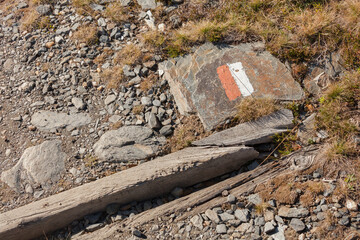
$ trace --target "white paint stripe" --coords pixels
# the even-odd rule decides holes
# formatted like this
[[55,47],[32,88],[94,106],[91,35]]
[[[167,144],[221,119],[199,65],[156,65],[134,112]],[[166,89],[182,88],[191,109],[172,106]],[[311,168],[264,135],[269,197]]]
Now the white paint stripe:
[[227,64],[234,79],[242,95],[246,97],[246,96],[250,96],[254,91],[253,87],[249,80],[249,79],[246,74],[241,62],[237,62],[232,64]]

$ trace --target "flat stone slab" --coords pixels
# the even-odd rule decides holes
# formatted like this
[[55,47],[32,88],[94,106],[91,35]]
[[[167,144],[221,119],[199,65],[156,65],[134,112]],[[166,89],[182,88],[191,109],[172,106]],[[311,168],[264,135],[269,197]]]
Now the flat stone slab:
[[205,44],[198,48],[193,54],[169,60],[164,62],[159,65],[159,69],[164,71],[164,78],[169,81],[170,88],[181,114],[198,113],[199,116],[207,130],[212,129],[227,118],[234,114],[234,108],[244,97],[267,98],[279,100],[300,100],[304,98],[304,93],[300,85],[293,79],[289,70],[276,58],[266,51],[257,51],[253,49],[263,48],[262,43],[254,43],[252,44],[243,44],[236,46],[215,46],[211,44]]
[[96,156],[100,158],[100,160],[111,162],[127,162],[129,161],[145,159],[154,155],[155,155],[166,142],[165,137],[159,137],[155,136],[153,131],[149,128],[141,126],[125,126],[115,130],[109,131],[102,135],[99,141],[94,144],[94,151]]
[[49,183],[54,183],[60,179],[60,174],[65,171],[65,165],[66,155],[61,149],[61,141],[54,140],[52,141],[46,141],[39,145],[32,147],[26,149],[17,164],[12,168],[6,171],[1,174],[1,180],[7,184],[12,188],[18,192],[24,191],[25,184],[38,184],[43,185]]
[[174,187],[186,187],[224,174],[235,170],[246,164],[258,156],[258,152],[250,147],[238,146],[236,147],[205,147],[187,148],[172,154],[168,155],[101,179],[40,200],[19,208],[0,214],[0,239],[15,240],[21,239],[23,240],[32,239],[66,226],[75,220],[83,217],[89,214],[105,210],[106,206],[112,203],[125,204],[135,201],[142,201],[146,199],[150,199],[170,192]]
[[291,110],[286,109],[282,109],[267,116],[262,117],[254,121],[244,123],[217,133],[215,133],[203,139],[191,143],[196,146],[227,146],[240,145],[242,144],[247,145],[251,145],[271,142],[274,135],[285,132],[289,130],[293,127],[293,121],[294,119]]
[[137,0],[137,2],[142,8],[143,9],[155,9],[157,5],[155,0]]
[[56,131],[56,129],[60,129],[65,128],[69,130],[82,126],[89,124],[92,120],[89,114],[85,113],[77,113],[71,114],[54,112],[50,111],[40,111],[33,114],[30,122],[40,130],[45,131]]

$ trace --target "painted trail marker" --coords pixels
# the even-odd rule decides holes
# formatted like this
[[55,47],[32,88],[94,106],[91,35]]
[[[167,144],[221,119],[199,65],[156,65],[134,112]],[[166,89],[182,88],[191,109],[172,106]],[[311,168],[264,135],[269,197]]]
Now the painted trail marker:
[[226,94],[230,101],[232,101],[241,96],[245,97],[251,95],[254,91],[253,87],[249,79],[246,74],[245,70],[243,67],[241,62],[235,62],[237,63],[223,65],[217,68],[218,76],[221,82]]
[[211,44],[205,44],[198,48],[193,54],[166,61],[159,65],[159,69],[164,71],[164,78],[168,81],[170,88],[181,114],[185,114],[197,113],[203,123],[205,128],[209,130],[214,128],[234,113],[236,105],[245,97],[266,98],[289,101],[299,100],[303,98],[304,94],[299,84],[293,79],[289,70],[276,58],[266,51],[258,52],[253,50],[264,46],[260,43],[253,43],[251,44],[243,44],[235,46],[215,46]]

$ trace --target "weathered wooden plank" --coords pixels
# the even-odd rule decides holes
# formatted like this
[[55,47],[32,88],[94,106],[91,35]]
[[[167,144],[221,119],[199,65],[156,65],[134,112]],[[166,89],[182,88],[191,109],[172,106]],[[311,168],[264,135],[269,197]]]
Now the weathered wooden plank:
[[[147,211],[134,216],[130,219],[125,220],[124,224],[128,227],[132,227],[140,226],[155,219],[160,216],[164,216],[179,212],[186,212],[187,209],[197,206],[207,205],[215,200],[216,204],[219,200],[224,198],[215,198],[218,196],[225,190],[230,190],[244,183],[245,184],[261,176],[268,175],[271,173],[278,172],[280,164],[275,162],[260,167],[252,171],[246,172],[225,180],[209,187],[180,198]],[[114,223],[92,233],[86,233],[77,236],[71,239],[78,240],[107,239],[119,229],[118,223]]]
[[220,132],[211,135],[203,139],[191,143],[196,146],[230,146],[243,144],[247,145],[251,145],[270,142],[272,141],[272,138],[275,134],[285,132],[293,127],[293,115],[291,111],[287,109],[283,109],[266,116],[254,121],[244,123]]
[[134,201],[140,201],[156,197],[163,194],[171,191],[175,186],[186,187],[207,180],[239,168],[256,157],[259,154],[251,147],[240,146],[236,147],[187,148],[180,151],[154,160],[99,180],[49,197],[19,208],[0,214],[0,239],[16,240],[19,239],[30,239],[63,227],[69,224],[73,221],[93,212],[104,210],[107,205],[111,203],[125,204]]
[[[305,169],[312,166],[316,160],[315,159],[318,155],[318,148],[314,147],[310,147],[293,153],[279,161],[270,163],[259,167],[251,171],[243,173],[211,186],[155,208],[139,214],[120,223],[130,228],[137,227],[147,223],[161,216],[166,216],[175,213],[184,213],[176,219],[180,221],[205,211],[210,208],[216,207],[226,202],[226,198],[220,196],[223,190],[228,190],[233,196],[239,196],[245,193],[252,192],[256,186],[278,176],[294,171]],[[73,240],[112,239],[117,239],[117,231],[122,228],[118,223],[114,223],[97,231],[76,236]],[[190,212],[186,211],[189,208],[193,208]]]

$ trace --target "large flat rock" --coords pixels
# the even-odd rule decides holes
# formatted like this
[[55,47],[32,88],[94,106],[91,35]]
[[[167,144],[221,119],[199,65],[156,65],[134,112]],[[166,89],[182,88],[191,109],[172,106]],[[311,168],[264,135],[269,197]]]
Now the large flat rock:
[[69,190],[32,203],[22,207],[0,214],[0,239],[15,240],[21,239],[24,240],[35,238],[66,226],[76,219],[79,219],[88,214],[104,210],[107,205],[111,203],[125,204],[134,201],[140,201],[153,198],[169,192],[175,187],[186,187],[213,178],[240,168],[242,166],[258,156],[258,152],[250,147],[238,146],[236,147],[205,147],[187,148],[177,152],[154,160],[101,179]]
[[253,44],[243,44],[236,46],[223,46],[219,47],[211,44],[205,44],[200,47],[192,54],[170,60],[160,64],[159,68],[164,71],[164,78],[168,80],[171,90],[181,114],[198,113],[199,116],[207,130],[212,129],[234,113],[234,108],[244,97],[267,98],[279,100],[299,100],[303,98],[304,94],[300,85],[293,79],[289,70],[276,58],[266,51],[254,51],[258,48],[263,46],[259,43]]
[[285,109],[273,113],[267,116],[262,117],[254,121],[244,123],[217,133],[215,133],[203,139],[191,143],[196,146],[227,146],[240,145],[242,144],[247,145],[251,145],[271,142],[274,135],[285,132],[289,130],[293,127],[293,121],[294,119],[291,110]]
[[153,131],[149,128],[141,126],[125,126],[116,130],[112,130],[107,132],[101,136],[100,140],[94,144],[94,151],[97,157],[104,161],[111,162],[125,162],[144,159],[155,155],[166,142],[165,137],[159,137],[155,136]]
[[60,179],[60,174],[65,171],[65,165],[66,155],[61,149],[61,141],[54,140],[52,141],[46,141],[39,145],[31,147],[26,149],[17,164],[12,168],[6,171],[1,174],[1,180],[7,184],[12,188],[18,192],[24,191],[25,184],[38,184],[43,185],[56,182]]
[[54,131],[64,128],[71,129],[86,125],[90,123],[92,119],[89,114],[85,113],[77,113],[71,114],[54,112],[50,111],[40,111],[33,114],[31,119],[31,123],[39,129],[43,131]]

